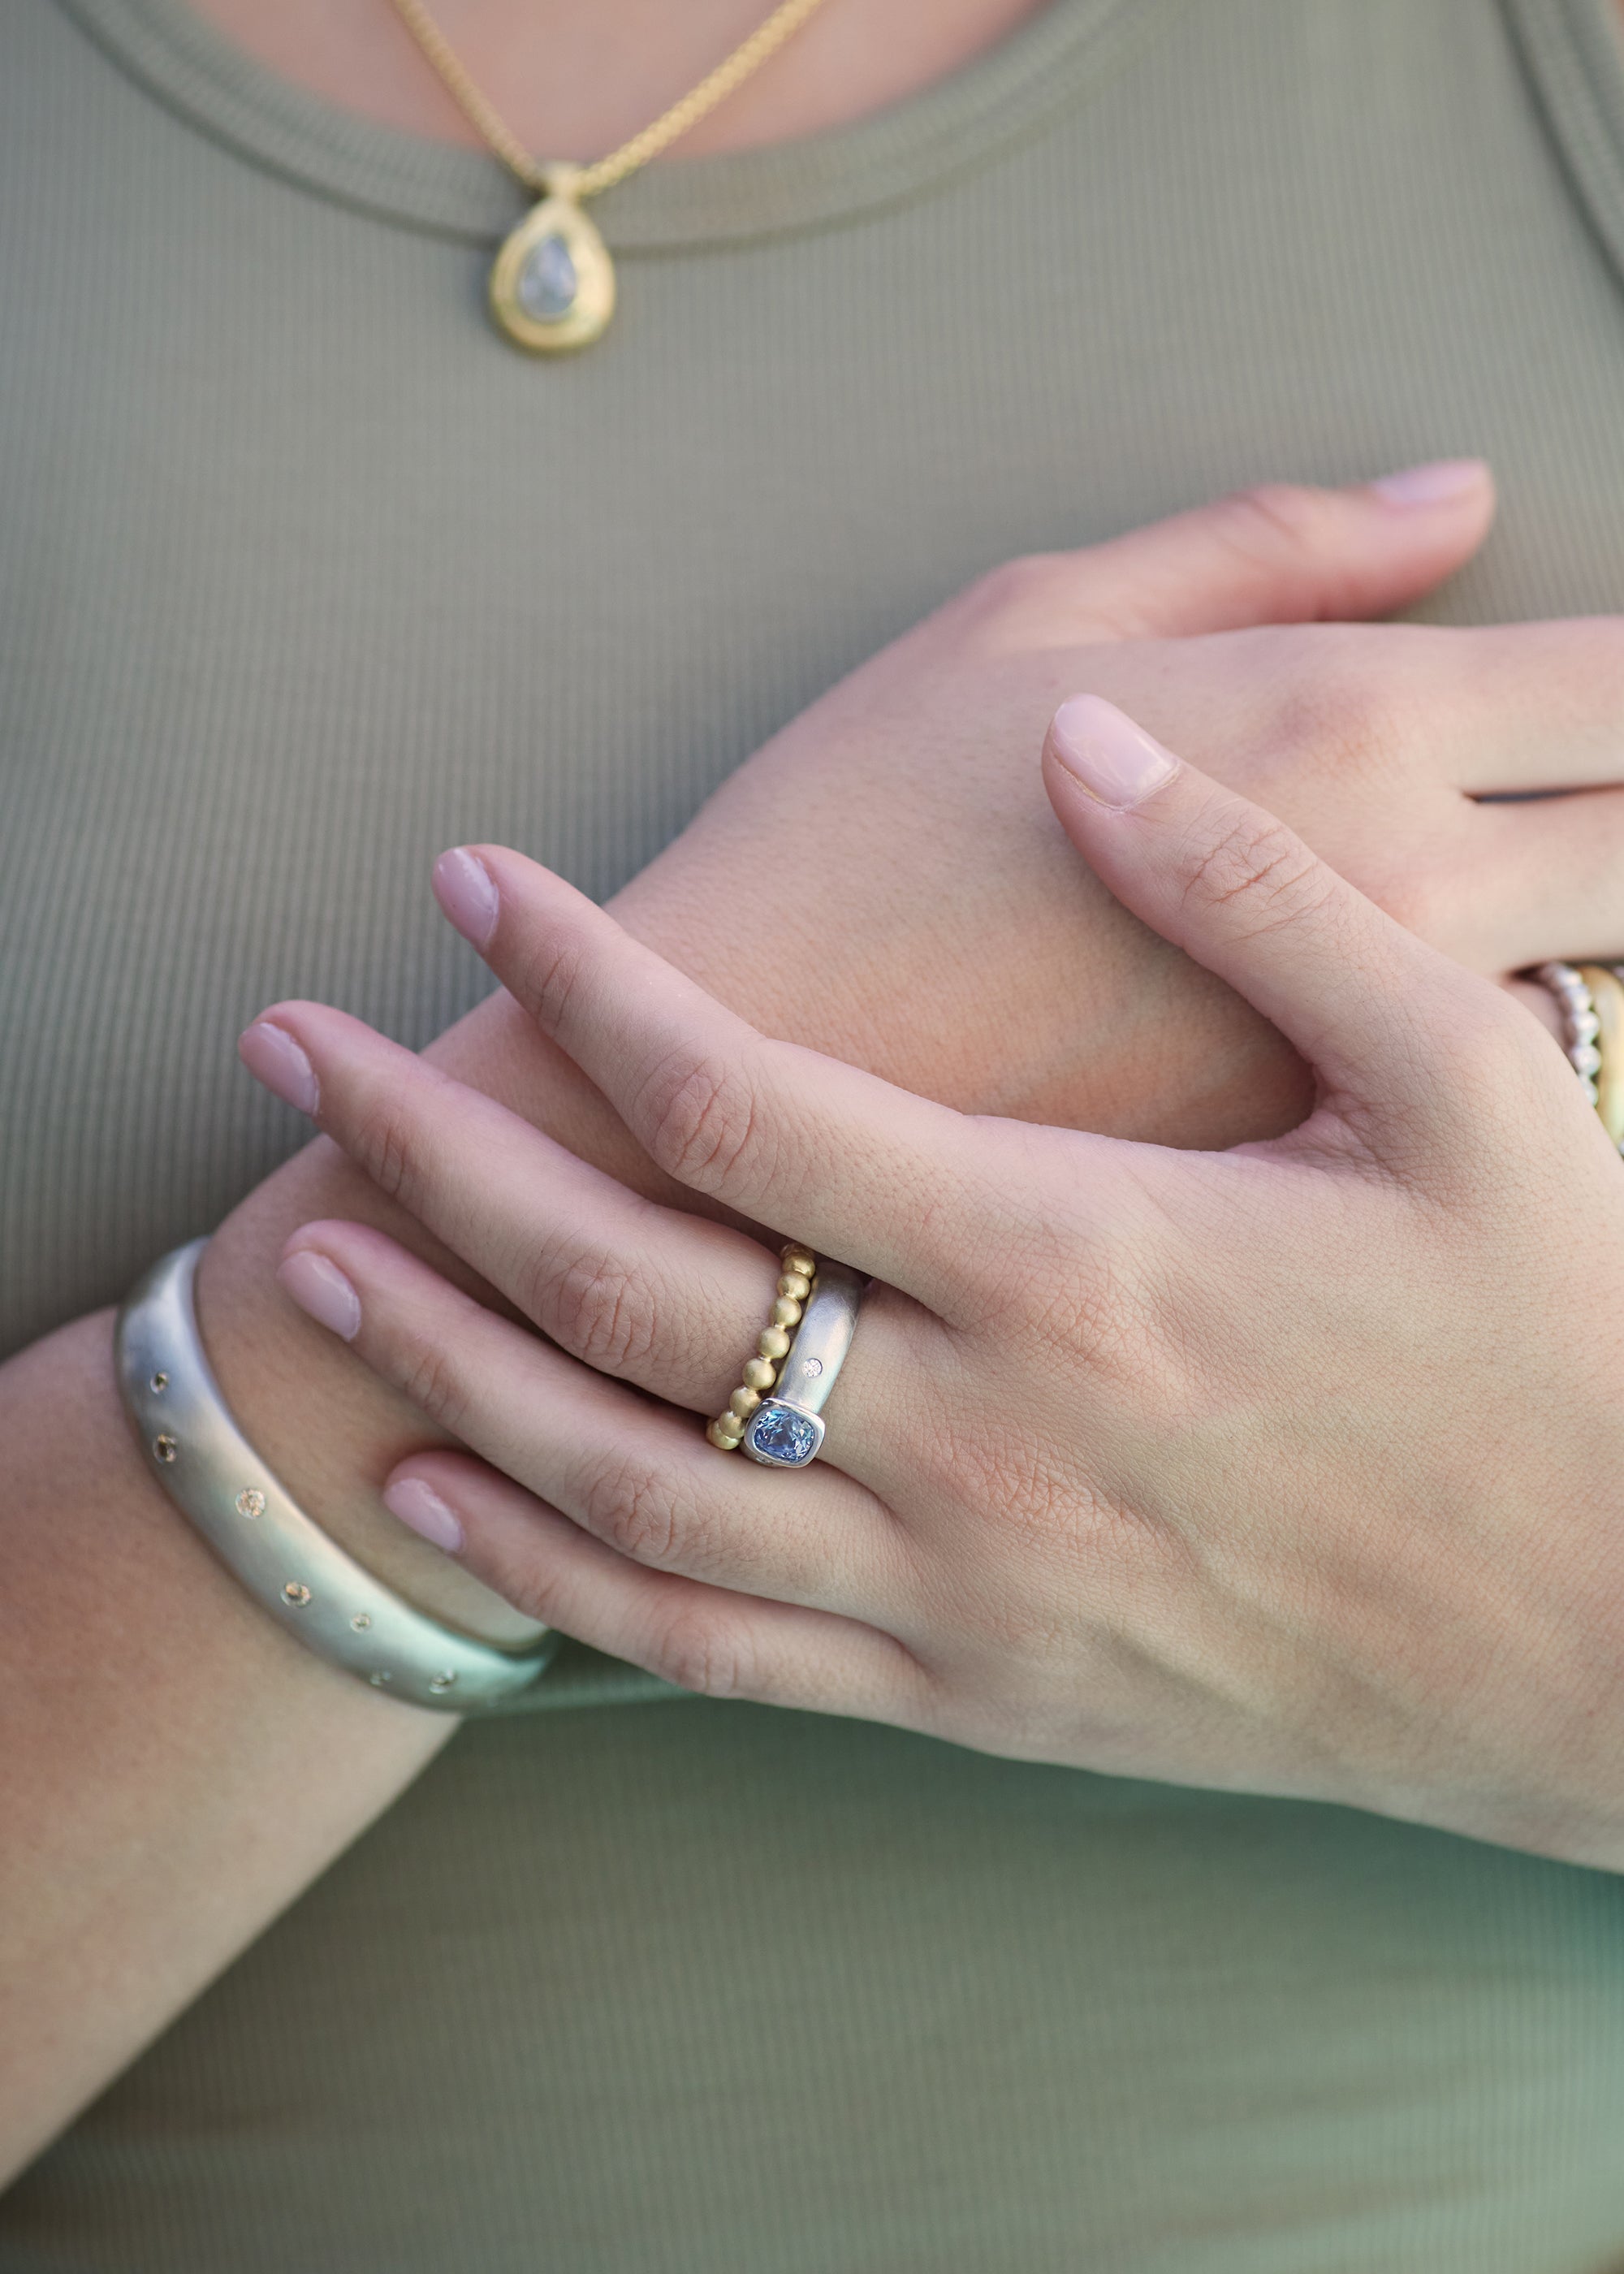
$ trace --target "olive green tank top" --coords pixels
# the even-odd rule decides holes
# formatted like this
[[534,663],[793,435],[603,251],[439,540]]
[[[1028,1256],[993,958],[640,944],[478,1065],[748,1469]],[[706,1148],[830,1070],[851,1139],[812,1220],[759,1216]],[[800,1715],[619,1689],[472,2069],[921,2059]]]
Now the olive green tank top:
[[[422,890],[432,854],[468,837],[518,843],[602,894],[635,871],[769,731],[959,584],[1003,555],[1087,541],[1259,476],[1346,479],[1432,456],[1486,453],[1506,493],[1496,536],[1432,611],[1457,621],[1624,608],[1624,73],[1603,0],[1061,0],[962,75],[876,117],[794,146],[654,168],[594,207],[620,265],[621,311],[606,342],[574,363],[536,365],[495,339],[479,305],[489,250],[521,207],[500,167],[331,111],[245,61],[172,0],[3,0],[0,23],[0,1349],[113,1298],[157,1252],[214,1224],[304,1133],[233,1061],[240,1024],[280,995],[324,997],[418,1044],[476,1000],[485,975]],[[1592,2274],[1624,2264],[1624,1885],[1340,1809],[1210,1795],[989,1759],[887,1729],[673,1697],[577,1652],[548,1692],[561,1710],[470,1731],[0,2202],[4,2274]]]

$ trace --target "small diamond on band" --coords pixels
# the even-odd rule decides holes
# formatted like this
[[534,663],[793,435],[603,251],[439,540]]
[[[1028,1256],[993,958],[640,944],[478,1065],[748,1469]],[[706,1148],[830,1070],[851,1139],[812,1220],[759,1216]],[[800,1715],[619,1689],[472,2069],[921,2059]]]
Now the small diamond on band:
[[814,1380],[821,1377],[823,1371],[823,1361],[816,1358],[808,1358],[802,1363],[801,1371],[806,1379]]
[[152,1449],[154,1457],[162,1464],[172,1464],[176,1459],[178,1449],[177,1440],[172,1435],[166,1433],[160,1434],[154,1440]]
[[245,1518],[258,1518],[264,1514],[267,1504],[266,1495],[257,1487],[246,1487],[237,1495],[235,1504],[237,1513]]
[[312,1593],[308,1586],[297,1581],[291,1580],[284,1584],[282,1593],[285,1600],[290,1605],[303,1608],[312,1601]]
[[350,1625],[354,1631],[361,1632],[369,1630],[372,1623],[371,1615],[362,1610],[352,1615],[350,1621]]
[[392,1680],[392,1674],[387,1670],[380,1670],[372,1673],[369,1677],[370,1683],[374,1686],[382,1687],[387,1685]]
[[149,1385],[150,1391],[155,1395],[160,1395],[167,1389],[169,1379],[167,1373],[159,1370],[151,1376]]
[[444,1670],[430,1677],[428,1687],[433,1693],[442,1693],[449,1690],[455,1683],[457,1677],[455,1670]]

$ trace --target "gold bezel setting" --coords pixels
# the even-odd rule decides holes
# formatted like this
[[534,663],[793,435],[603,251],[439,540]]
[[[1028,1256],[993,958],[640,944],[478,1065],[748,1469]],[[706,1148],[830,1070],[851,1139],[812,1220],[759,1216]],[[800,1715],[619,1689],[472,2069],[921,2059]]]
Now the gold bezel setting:
[[[600,233],[573,196],[560,169],[549,183],[548,194],[534,207],[502,244],[490,275],[490,309],[500,329],[518,346],[537,354],[563,353],[586,347],[601,337],[615,312],[616,282],[613,261]],[[575,272],[575,288],[573,298],[557,317],[538,317],[526,307],[520,294],[525,270],[537,249],[551,237],[561,241]]]

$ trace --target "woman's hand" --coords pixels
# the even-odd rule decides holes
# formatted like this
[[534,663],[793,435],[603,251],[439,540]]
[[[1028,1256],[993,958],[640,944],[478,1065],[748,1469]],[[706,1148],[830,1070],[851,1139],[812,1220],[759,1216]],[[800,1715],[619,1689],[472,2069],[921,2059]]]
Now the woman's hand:
[[1342,1801],[1575,1859],[1624,1867],[1624,1172],[1559,1050],[1520,1006],[1402,930],[1269,816],[1169,757],[1110,705],[1086,697],[1064,708],[1045,755],[1049,793],[1069,834],[1122,901],[1284,1031],[1316,1073],[1318,1103],[1293,1134],[1223,1155],[1184,1153],[956,1113],[752,1030],[560,883],[510,852],[481,851],[491,889],[477,945],[523,1006],[603,1089],[656,1163],[688,1190],[876,1274],[812,1470],[777,1474],[711,1449],[688,1409],[719,1411],[767,1310],[777,1266],[744,1234],[635,1197],[335,1012],[285,1005],[272,1014],[318,1069],[321,1123],[562,1348],[483,1309],[375,1231],[329,1222],[295,1235],[282,1274],[293,1294],[477,1454],[424,1453],[396,1472],[390,1504],[536,1616],[697,1689],[890,1721],[994,1751],[1162,1778]]
[[[1162,674],[1178,682],[1186,633],[1394,609],[1417,599],[1477,547],[1492,509],[1486,472],[1469,465],[1338,492],[1274,487],[1228,499],[1088,549],[1000,568],[876,659],[779,737],[613,906],[635,935],[762,1025],[964,1105],[1193,1140],[1268,1130],[1300,1102],[1301,1067],[1276,1035],[1215,981],[1182,1029],[1189,968],[1077,869],[1039,787],[1030,753],[1052,706],[1053,656],[1086,643],[1089,664],[1104,667],[1122,643],[1159,637]],[[419,1434],[418,1417],[266,1290],[289,1231],[319,1216],[372,1220],[486,1302],[492,1292],[325,1143],[284,1163],[216,1231],[199,1275],[201,1321],[225,1396],[265,1459],[368,1566],[417,1600],[502,1639],[515,1616],[456,1568],[440,1568],[377,1506],[374,1487]],[[641,1191],[691,1207],[703,1204],[662,1177],[604,1097],[500,990],[428,1047],[425,1057]],[[1387,787],[1395,826],[1426,828],[1429,849],[1405,877],[1441,900],[1458,865],[1481,866],[1484,893],[1514,909],[1545,868],[1544,813],[1490,855],[1473,806],[1440,772],[1469,754],[1450,737],[1449,689],[1438,689],[1433,741],[1411,779]],[[1545,732],[1544,720],[1517,766],[1529,785],[1566,779],[1571,732]],[[921,731],[922,706],[951,674],[956,691],[946,726],[984,744],[974,757],[945,756],[941,723]],[[1291,741],[1305,777],[1343,763],[1331,731],[1316,738],[1304,716]],[[1607,823],[1624,852],[1624,803]]]
[[[1183,1143],[1224,1142],[1289,1126],[1306,1106],[1304,1070],[1278,1035],[1218,982],[1198,977],[1076,867],[1029,760],[1049,716],[1067,690],[1092,687],[1145,712],[1169,738],[1199,734],[1220,774],[1267,769],[1278,803],[1326,857],[1486,972],[1512,963],[1493,925],[1456,921],[1469,898],[1480,912],[1526,900],[1525,844],[1475,825],[1485,741],[1511,787],[1547,789],[1569,780],[1566,734],[1553,730],[1552,681],[1585,668],[1576,636],[1550,650],[1530,640],[1513,704],[1481,701],[1470,644],[1386,629],[1359,647],[1317,621],[1380,614],[1418,600],[1482,542],[1494,503],[1485,468],[1466,462],[1337,492],[1273,485],[1221,500],[1101,545],[1004,562],[866,663],[771,739],[612,905],[626,927],[768,1032],[817,1047],[951,1104]],[[468,1021],[468,1080],[500,1047],[505,1102],[628,1180],[671,1198],[598,1097],[499,999]],[[462,1075],[463,1046],[453,1036],[437,1053]],[[1263,624],[1289,628],[1250,639],[1226,635]],[[1389,676],[1403,680],[1402,705],[1386,700]]]
[[[1103,695],[1294,826],[1325,859],[1412,930],[1483,975],[1500,978],[1546,953],[1551,931],[1575,952],[1623,952],[1624,799],[1506,808],[1484,798],[1620,780],[1624,643],[1616,621],[1462,629],[1307,622],[1226,630],[1213,602],[1223,561],[1289,557],[1369,561],[1406,517],[1377,493],[1271,491],[1229,501],[1085,553],[1016,561],[982,580],[799,717],[734,776],[674,843],[614,901],[621,922],[764,1031],[827,1051],[943,1103],[1168,1143],[1219,1145],[1280,1132],[1299,1121],[1312,1093],[1299,1058],[1228,985],[1190,965],[1077,866],[1029,757],[1058,701],[1079,689]],[[1369,602],[1371,568],[1350,568],[1319,613],[1357,613]],[[1256,625],[1259,588],[1244,582],[1228,593],[1231,623]],[[1488,498],[1470,487],[1453,500],[1456,543]],[[596,1144],[589,1155],[649,1181],[628,1158]],[[1302,569],[1279,596],[1303,606]]]

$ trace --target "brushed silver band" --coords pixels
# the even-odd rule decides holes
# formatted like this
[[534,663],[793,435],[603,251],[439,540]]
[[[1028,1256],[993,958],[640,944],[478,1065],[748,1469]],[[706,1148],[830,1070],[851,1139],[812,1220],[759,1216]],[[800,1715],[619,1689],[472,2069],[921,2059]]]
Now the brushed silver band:
[[750,1458],[773,1467],[802,1467],[818,1456],[826,1429],[821,1415],[850,1348],[868,1279],[861,1273],[818,1257],[816,1279],[788,1352],[780,1365],[773,1389],[750,1417],[739,1447]]
[[124,1401],[150,1471],[214,1551],[276,1621],[312,1652],[392,1697],[458,1715],[495,1710],[521,1700],[545,1671],[561,1638],[551,1631],[518,1651],[487,1644],[421,1612],[359,1564],[297,1505],[236,1426],[211,1370],[198,1328],[194,1299],[195,1269],[207,1241],[199,1239],[165,1256],[133,1289],[119,1313],[116,1336],[117,1370]]

